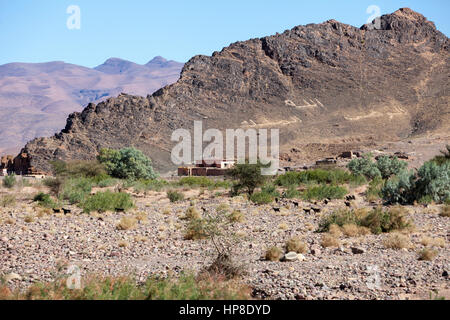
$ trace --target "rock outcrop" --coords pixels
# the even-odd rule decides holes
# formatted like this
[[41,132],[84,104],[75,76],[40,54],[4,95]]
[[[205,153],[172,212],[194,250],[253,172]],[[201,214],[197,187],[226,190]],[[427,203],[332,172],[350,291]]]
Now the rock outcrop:
[[319,143],[336,139],[350,139],[354,141],[399,139],[429,132],[448,132],[450,120],[449,93],[449,39],[423,16],[409,9],[405,8],[381,17],[381,29],[373,30],[367,25],[357,28],[331,20],[322,23],[296,27],[276,35],[234,43],[211,56],[194,56],[183,68],[180,79],[174,84],[165,87],[146,97],[122,95],[97,104],[90,104],[80,113],[70,114],[64,130],[52,137],[35,139],[26,144],[21,153],[29,156],[31,165],[40,170],[49,171],[49,159],[93,159],[101,147],[120,148],[126,146],[135,146],[151,157],[160,171],[171,170],[170,151],[173,144],[170,140],[172,131],[179,128],[192,128],[194,120],[203,120],[203,128],[279,128],[282,148],[290,148],[297,143]]

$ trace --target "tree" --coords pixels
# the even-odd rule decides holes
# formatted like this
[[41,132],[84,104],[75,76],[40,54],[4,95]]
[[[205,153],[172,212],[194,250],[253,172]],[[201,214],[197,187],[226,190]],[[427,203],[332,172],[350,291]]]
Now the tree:
[[110,175],[117,178],[134,180],[141,179],[154,179],[158,176],[152,166],[152,161],[139,150],[132,147],[124,148],[120,150],[106,149],[101,149],[97,160],[104,165]]
[[238,193],[241,189],[245,189],[249,196],[253,194],[255,189],[260,186],[265,182],[266,177],[261,174],[261,169],[266,167],[259,162],[256,164],[251,164],[247,163],[235,165],[229,172],[229,175],[234,179],[239,181],[233,186],[233,193]]

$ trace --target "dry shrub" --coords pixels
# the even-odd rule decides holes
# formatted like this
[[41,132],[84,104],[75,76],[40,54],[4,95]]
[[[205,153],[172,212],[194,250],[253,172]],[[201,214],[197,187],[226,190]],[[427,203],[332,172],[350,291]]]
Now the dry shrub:
[[5,224],[14,225],[16,223],[15,219],[14,219],[10,217],[9,217],[5,219],[4,222]]
[[391,249],[395,249],[397,250],[406,248],[407,249],[412,247],[412,244],[409,238],[409,237],[399,233],[394,233],[387,235],[387,236],[384,240],[384,244],[385,248]]
[[185,220],[190,220],[201,219],[202,217],[202,215],[195,207],[191,206],[186,210],[185,215],[181,218]]
[[146,222],[148,219],[147,214],[144,212],[137,212],[135,216],[136,220],[142,222]]
[[431,261],[437,256],[438,252],[439,251],[429,248],[424,248],[424,249],[420,251],[418,259],[422,261]]
[[128,247],[129,243],[127,241],[123,240],[121,240],[120,242],[119,240],[118,246],[122,248]]
[[239,210],[234,210],[228,217],[230,222],[235,223],[241,223],[245,221],[245,215]]
[[339,237],[343,234],[341,229],[337,224],[333,224],[329,226],[329,234],[333,235],[333,236],[338,238]]
[[289,227],[287,223],[283,222],[279,224],[278,227],[280,230],[287,230]]
[[184,235],[184,239],[187,240],[199,240],[208,238],[208,232],[207,227],[208,229],[207,223],[205,220],[201,219],[191,219],[188,224]]
[[281,259],[283,252],[282,254],[282,250],[277,247],[274,246],[267,249],[265,255],[265,259],[269,261],[278,261]]
[[200,275],[204,275],[205,273],[215,278],[219,277],[229,280],[242,276],[246,274],[244,267],[242,265],[238,265],[234,262],[229,254],[218,254],[218,255],[211,265],[206,268],[200,272]]
[[330,234],[324,234],[321,239],[321,244],[324,248],[331,247],[339,247],[341,243],[340,242],[338,238]]
[[298,237],[293,237],[286,242],[285,247],[287,252],[306,253],[308,249],[307,245]]
[[136,226],[137,222],[136,218],[127,216],[123,217],[122,217],[116,227],[119,230],[128,230],[132,229]]
[[33,216],[31,215],[27,215],[26,217],[25,215],[24,221],[27,223],[33,223],[35,220]]
[[442,212],[441,210],[440,216],[445,217],[450,217],[450,204],[447,204],[442,207]]
[[342,230],[344,234],[348,237],[355,237],[369,234],[371,233],[370,229],[366,227],[358,226],[355,224],[346,224],[342,226]]
[[443,238],[434,238],[426,236],[423,236],[421,240],[421,244],[425,246],[428,246],[443,247],[441,248],[445,247],[445,239]]

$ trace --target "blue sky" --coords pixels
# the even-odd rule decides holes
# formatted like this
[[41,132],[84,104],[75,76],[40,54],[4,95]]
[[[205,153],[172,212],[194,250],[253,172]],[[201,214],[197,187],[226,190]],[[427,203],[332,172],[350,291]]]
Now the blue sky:
[[[2,46],[0,53],[0,64],[12,62],[42,62],[59,60],[91,67],[101,64],[109,57],[118,57],[140,63],[145,63],[157,55],[183,62],[197,54],[205,54],[209,55],[233,42],[273,34],[302,24],[319,23],[332,18],[358,27],[365,23],[370,15],[365,10],[371,5],[377,5],[383,14],[392,12],[401,7],[408,7],[423,14],[430,20],[435,22],[439,30],[448,36],[450,32],[450,1],[446,0],[344,0],[340,1],[330,0],[280,0],[276,1],[232,0],[223,1],[209,0],[169,0],[163,1],[141,0],[0,0],[0,42]],[[67,29],[66,22],[70,15],[65,12],[70,5],[78,5],[81,11],[81,29],[72,30]]]

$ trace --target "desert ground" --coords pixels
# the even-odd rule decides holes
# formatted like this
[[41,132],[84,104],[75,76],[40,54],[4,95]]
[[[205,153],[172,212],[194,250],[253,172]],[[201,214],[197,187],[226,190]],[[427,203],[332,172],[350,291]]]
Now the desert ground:
[[[132,275],[139,282],[152,275],[171,276],[186,272],[197,273],[211,265],[218,253],[211,238],[191,240],[186,235],[190,214],[215,213],[230,218],[224,229],[225,234],[233,235],[231,253],[233,263],[243,271],[238,280],[249,289],[253,299],[281,299],[302,300],[325,299],[431,299],[450,298],[449,268],[450,264],[450,220],[444,213],[448,206],[441,204],[418,204],[395,207],[383,206],[381,199],[369,199],[366,195],[368,185],[346,185],[349,194],[343,199],[326,200],[278,199],[274,203],[258,205],[248,200],[245,195],[231,197],[227,188],[205,188],[197,186],[181,186],[177,190],[185,196],[183,200],[171,202],[165,190],[145,190],[121,185],[120,190],[132,196],[135,207],[127,212],[92,212],[88,214],[75,205],[65,205],[66,213],[43,208],[32,199],[39,192],[49,192],[49,188],[39,180],[30,180],[24,183],[19,181],[14,188],[0,188],[1,199],[14,198],[14,201],[3,201],[0,213],[0,275],[9,288],[22,291],[37,282],[50,282],[66,275],[67,268],[74,265],[80,268],[82,277],[93,274],[117,276]],[[349,227],[335,228],[325,233],[317,232],[322,220],[332,213],[349,207],[355,210],[370,210],[380,206],[385,210],[400,210],[409,223],[408,227],[397,232],[374,234]],[[285,243],[293,237],[300,244],[294,258],[282,259],[287,250]],[[278,247],[282,256],[267,260],[267,249]],[[116,190],[118,186],[92,188],[92,193],[107,190]],[[417,157],[413,157],[412,165],[416,166]],[[424,258],[423,251],[432,253]]]

